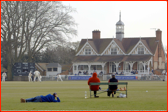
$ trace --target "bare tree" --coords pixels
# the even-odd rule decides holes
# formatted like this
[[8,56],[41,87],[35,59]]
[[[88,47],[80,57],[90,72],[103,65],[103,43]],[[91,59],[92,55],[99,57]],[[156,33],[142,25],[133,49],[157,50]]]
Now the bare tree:
[[78,42],[70,42],[71,48],[75,50],[77,52],[80,42],[81,41],[76,41]]
[[52,46],[50,48],[50,46],[43,52],[42,59],[43,57],[42,62],[48,63],[53,62],[63,64],[71,64],[73,59],[74,59],[76,52],[77,47],[76,49],[76,47],[78,42],[68,42],[66,43],[65,43],[55,46],[56,47]]
[[7,66],[8,74],[8,80],[12,79],[11,71],[12,65],[13,63],[21,61],[22,57],[26,54],[28,55],[28,62],[32,62],[32,57],[42,49],[47,46],[51,44],[56,44],[63,41],[68,38],[70,38],[76,35],[78,33],[75,29],[76,24],[73,18],[70,14],[75,11],[74,9],[69,6],[64,6],[61,2],[55,1],[5,1],[1,2],[1,39],[6,47],[0,48],[4,50],[7,56],[8,68]]

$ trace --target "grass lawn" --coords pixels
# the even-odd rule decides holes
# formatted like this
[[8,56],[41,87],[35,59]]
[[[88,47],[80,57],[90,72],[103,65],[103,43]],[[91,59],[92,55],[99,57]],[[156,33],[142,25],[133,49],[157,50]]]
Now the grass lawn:
[[[1,110],[167,110],[167,82],[159,81],[122,81],[124,82],[128,82],[127,91],[128,89],[128,98],[118,98],[116,97],[120,94],[118,93],[116,94],[114,98],[110,97],[107,97],[107,93],[98,94],[99,98],[93,98],[95,97],[90,98],[90,94],[88,84],[87,86],[87,81],[57,81],[32,82],[14,81],[8,81],[6,82],[1,82]],[[24,98],[24,99],[42,95],[52,94],[53,92],[57,92],[58,95],[61,101],[60,103],[50,103],[46,102],[40,103],[41,102],[35,103],[20,103],[20,98]],[[101,89],[107,89],[107,85],[103,85]],[[85,97],[85,91],[87,91],[87,95],[88,97],[87,99],[83,98]],[[118,86],[121,87],[125,87],[122,85]],[[103,82],[108,82],[106,81],[100,81]],[[145,91],[147,90],[148,92]]]

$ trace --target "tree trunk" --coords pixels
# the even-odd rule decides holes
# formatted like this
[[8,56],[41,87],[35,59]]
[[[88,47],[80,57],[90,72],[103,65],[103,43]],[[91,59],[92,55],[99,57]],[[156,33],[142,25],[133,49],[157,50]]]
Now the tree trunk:
[[12,79],[12,64],[11,60],[12,62],[11,57],[11,53],[8,54],[8,60],[7,58],[8,63],[7,68],[7,77],[8,81],[11,81]]

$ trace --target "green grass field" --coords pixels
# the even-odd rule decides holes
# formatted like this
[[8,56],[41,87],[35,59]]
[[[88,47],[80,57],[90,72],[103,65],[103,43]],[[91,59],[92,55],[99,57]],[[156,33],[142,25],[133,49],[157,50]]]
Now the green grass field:
[[[107,93],[98,94],[99,98],[93,98],[95,97],[90,98],[90,94],[88,84],[87,86],[87,81],[62,81],[64,82],[57,81],[31,82],[14,81],[10,82],[9,81],[7,82],[1,82],[1,110],[167,110],[167,82],[159,81],[122,81],[124,82],[128,82],[128,98],[118,98],[116,97],[120,94],[118,93],[116,94],[114,98],[110,97],[107,97]],[[61,101],[60,103],[50,103],[46,102],[40,103],[20,103],[20,98],[29,98],[41,95],[53,94],[52,93],[56,91]],[[87,93],[88,98],[86,99],[84,98],[85,94],[85,90]],[[107,86],[103,85],[101,89],[107,89]],[[118,87],[125,87],[122,85]],[[105,82],[107,81],[103,81],[101,82]],[[148,90],[148,92],[145,91]]]

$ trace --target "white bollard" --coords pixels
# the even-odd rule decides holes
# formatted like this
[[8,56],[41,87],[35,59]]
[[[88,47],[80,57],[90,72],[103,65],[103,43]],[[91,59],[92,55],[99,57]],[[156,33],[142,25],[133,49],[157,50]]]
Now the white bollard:
[[87,91],[85,91],[85,100],[87,97]]

